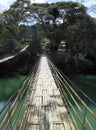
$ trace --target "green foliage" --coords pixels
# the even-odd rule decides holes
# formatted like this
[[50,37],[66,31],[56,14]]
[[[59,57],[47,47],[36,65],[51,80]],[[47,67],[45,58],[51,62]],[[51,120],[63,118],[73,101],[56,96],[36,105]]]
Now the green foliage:
[[92,68],[96,67],[96,56],[95,51],[96,53],[96,20],[95,20],[89,16],[86,12],[86,8],[81,3],[75,2],[60,2],[48,4],[49,3],[43,4],[35,4],[37,3],[32,4],[27,0],[17,0],[10,8],[10,9],[1,14],[0,15],[0,27],[2,31],[1,30],[0,37],[0,43],[4,50],[6,50],[6,53],[10,53],[17,52],[19,49],[24,47],[24,45],[29,44],[30,46],[31,55],[35,53],[35,54],[38,53],[38,49],[40,52],[40,46],[38,42],[45,41],[47,41],[43,39],[49,39],[50,43],[50,50],[53,51],[57,51],[61,40],[65,41],[65,44],[64,53],[66,53],[65,63],[67,63],[71,64],[71,62],[75,65],[77,70],[75,71],[79,72],[82,68],[83,65],[83,69],[88,68],[92,69]]
[[12,4],[14,5],[11,5],[10,9],[2,13],[4,14],[0,15],[0,26],[1,30],[0,37],[0,53],[2,56],[11,55],[16,53],[24,47],[24,46],[32,43],[32,40],[38,39],[38,35],[37,28],[34,26],[28,26],[28,15],[30,4],[29,0],[22,0],[24,1],[17,0],[17,1]]
[[41,43],[44,43],[49,42],[49,39],[45,37],[41,39]]

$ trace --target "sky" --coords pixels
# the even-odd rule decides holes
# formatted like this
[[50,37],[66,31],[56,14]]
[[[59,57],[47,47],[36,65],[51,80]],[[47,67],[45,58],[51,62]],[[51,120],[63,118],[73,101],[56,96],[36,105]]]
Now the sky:
[[[9,8],[12,3],[13,5],[13,2],[17,1],[15,0],[0,0],[0,10],[5,10]],[[77,1],[75,0],[31,0],[31,2],[41,3],[52,2],[63,1],[67,1],[65,2],[70,1]],[[96,0],[84,0],[84,3],[83,3],[86,7],[90,8],[94,3],[96,6]],[[91,12],[93,11],[88,10],[88,12],[92,17],[96,17],[95,13]],[[80,0],[78,0],[78,1],[79,1]]]

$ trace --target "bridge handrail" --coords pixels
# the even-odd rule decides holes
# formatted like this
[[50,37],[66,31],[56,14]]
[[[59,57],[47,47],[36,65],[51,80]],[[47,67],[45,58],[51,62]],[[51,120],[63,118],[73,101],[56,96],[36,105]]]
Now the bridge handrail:
[[10,103],[13,99],[13,97],[14,99],[20,90],[20,88],[23,84],[26,79],[27,81],[27,79],[31,74],[33,70],[34,72],[34,70],[39,62],[40,60],[39,58],[38,63],[37,61],[33,68],[27,76],[22,82],[20,85],[15,91],[4,105],[2,109],[0,111],[0,116],[2,113]]
[[[77,88],[79,91],[78,87],[74,86],[68,78],[62,74],[58,68],[48,59],[49,66],[51,70],[55,81],[60,92],[65,106],[67,110],[76,129],[77,130],[81,130],[78,126],[77,119],[79,122],[82,128],[82,130],[86,129],[86,125],[87,123],[90,130],[94,130],[92,125],[87,116],[86,115],[87,111],[92,117],[92,118],[96,120],[96,115],[81,98],[78,94],[74,88]],[[38,73],[39,69],[38,64],[40,64],[39,61],[38,62],[33,70],[33,71],[30,72],[30,74],[23,83],[21,88],[17,91],[16,90],[17,95],[15,99],[14,99],[15,94],[14,92],[13,97],[11,100],[15,100],[10,104],[11,101],[7,102],[6,107],[4,109],[1,114],[2,114],[7,107],[8,106],[7,104],[9,104],[9,108],[6,115],[5,116],[0,125],[0,130],[9,130],[7,129],[13,130],[14,127],[17,128],[17,130],[18,124],[21,129],[21,125],[20,127],[19,123],[22,124],[22,117],[26,117],[24,119],[28,117],[28,113],[27,115],[25,110],[25,114],[23,114],[24,109],[26,106],[25,107],[26,101],[26,94],[28,94],[30,90],[31,87],[32,89],[32,85],[34,81],[35,78],[35,83],[38,76]],[[80,113],[83,117],[83,119],[80,118],[75,108],[69,98],[70,96],[72,100],[78,109]],[[82,90],[79,92],[82,92],[83,96],[88,99],[88,102],[90,101],[95,107],[94,102],[92,102],[90,98],[87,98],[87,95],[85,94],[83,94]],[[82,110],[77,101],[77,99],[82,103],[85,109],[84,110],[84,111]],[[67,118],[70,128],[72,127],[68,118]],[[17,115],[16,110],[18,110],[18,114]],[[15,118],[14,120],[14,116],[16,114]],[[74,116],[76,116],[77,120],[75,118]],[[37,66],[38,68],[38,72],[37,70]],[[20,117],[21,119],[18,118]],[[71,111],[70,109],[71,107]],[[86,124],[85,123],[86,120]],[[15,128],[14,130],[16,130]],[[16,124],[16,127],[15,126]],[[5,129],[2,129],[3,128]]]
[[[64,77],[68,82],[70,84],[75,88],[81,92],[95,107],[96,105],[96,103],[84,92],[79,88],[66,76],[58,67],[54,65],[58,71],[59,72],[61,73],[63,77],[62,78]],[[52,64],[53,64],[50,60],[48,61]]]
[[84,92],[71,81],[59,68],[58,69],[62,74],[64,77],[71,85],[82,93],[95,107],[96,105],[96,103]]
[[[75,88],[81,92],[95,107],[96,105],[96,103],[84,92],[79,88],[66,76],[58,67],[54,65],[58,71],[58,73],[59,71],[62,75],[68,82],[70,84]],[[49,60],[51,64],[53,64],[49,59],[47,60]]]
[[2,109],[0,111],[0,116],[2,113],[10,103],[13,99],[15,96],[16,98],[17,92],[18,94],[18,89],[17,89],[8,100],[4,105]]
[[[19,102],[20,100],[23,101],[23,98],[25,103],[26,99],[26,97],[24,100],[24,98],[27,92],[28,92],[28,88],[30,88],[30,85],[32,81],[33,83],[33,78],[34,78],[37,71],[36,72],[39,63],[40,59],[39,59],[33,68],[31,72],[30,72],[26,78],[27,79],[22,82],[22,87],[16,90],[14,93],[6,103],[0,112],[0,117],[3,113],[4,115],[4,113],[7,108],[7,111],[3,119],[2,120],[1,124],[0,125],[0,129],[2,130],[3,126],[4,128],[4,130],[7,130],[10,125],[10,129],[13,130],[13,127],[16,122],[16,117],[13,122],[12,116],[16,114],[14,113],[18,110],[17,109],[20,111],[21,111],[25,106],[22,108],[23,103],[21,103],[22,105],[21,106],[21,107],[22,109],[21,108],[20,110],[20,106]],[[13,123],[10,123],[10,119],[12,122]],[[6,126],[4,125],[5,123],[6,121]],[[9,118],[10,113],[11,115]],[[12,103],[10,102],[13,101]]]
[[[91,125],[89,120],[88,120],[86,116],[87,110],[96,121],[96,115],[87,105],[79,96],[72,87],[72,86],[75,87],[72,85],[72,81],[71,84],[69,80],[68,79],[67,77],[66,79],[67,75],[65,78],[65,75],[61,74],[58,68],[48,59],[49,65],[52,72],[53,72],[53,76],[57,85],[59,86],[57,87],[60,87],[60,90],[60,91],[63,96],[65,95],[65,97],[64,97],[67,101],[67,102],[72,109],[76,115],[79,121],[82,126],[82,130],[85,126],[83,124],[85,123],[85,119],[90,129],[93,130],[92,125]],[[62,89],[62,86],[64,86],[71,98],[76,105],[79,111],[81,112],[82,116],[84,116],[84,119],[82,123],[82,121],[78,115],[78,114],[74,108],[72,104],[67,97],[65,91],[63,87]],[[74,97],[73,97],[72,93],[74,94],[83,105],[86,109],[85,112],[82,111],[79,105]],[[93,104],[94,107],[95,105],[95,104],[86,94],[82,93],[88,100],[89,101]],[[73,123],[75,123],[75,127],[76,125],[75,121],[74,120]],[[75,119],[71,116],[73,119],[73,120]],[[72,114],[71,110],[70,113]],[[62,85],[61,84],[61,88],[60,85],[61,83]],[[81,90],[80,92],[82,92]],[[64,84],[66,85],[63,85]]]

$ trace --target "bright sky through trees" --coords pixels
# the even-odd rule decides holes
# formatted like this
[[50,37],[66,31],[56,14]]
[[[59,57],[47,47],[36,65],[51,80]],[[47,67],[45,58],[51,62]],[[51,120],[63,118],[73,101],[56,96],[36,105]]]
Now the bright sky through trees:
[[[12,3],[16,1],[17,0],[0,0],[0,10],[4,10],[9,8]],[[80,1],[78,2],[83,1],[85,1],[83,3],[86,7],[90,8],[92,5],[96,5],[96,0],[71,0],[74,1]],[[64,1],[68,2],[66,1],[72,1],[70,0],[31,0],[31,2],[36,3],[34,2],[38,3],[42,3],[51,2],[49,3],[53,2]],[[88,12],[92,17],[96,17],[95,13],[91,12],[93,11],[88,10]]]

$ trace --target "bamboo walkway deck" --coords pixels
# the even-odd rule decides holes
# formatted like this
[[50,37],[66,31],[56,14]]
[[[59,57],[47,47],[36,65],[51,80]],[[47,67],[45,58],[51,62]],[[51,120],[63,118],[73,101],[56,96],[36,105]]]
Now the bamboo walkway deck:
[[[34,86],[31,90],[31,93],[29,97],[29,101],[26,107],[26,112],[28,116],[26,123],[26,127],[23,128],[22,125],[19,128],[20,130],[25,128],[27,130],[75,130],[74,125],[73,125],[68,113],[65,107],[63,102],[59,91],[57,87],[56,86],[55,82],[48,64],[47,59],[46,57],[42,57],[37,73],[36,80],[35,78],[36,82],[35,81]],[[21,124],[25,123],[24,122],[24,118],[22,122]]]

